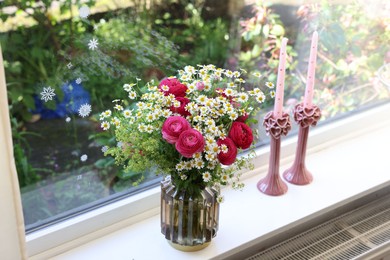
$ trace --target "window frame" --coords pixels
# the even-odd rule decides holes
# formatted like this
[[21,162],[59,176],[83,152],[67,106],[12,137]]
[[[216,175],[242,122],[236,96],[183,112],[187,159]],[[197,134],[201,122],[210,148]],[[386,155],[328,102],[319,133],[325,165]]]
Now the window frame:
[[[160,187],[155,187],[134,195],[71,218],[26,235],[28,256],[39,259],[51,257],[67,251],[80,245],[141,221],[145,219],[159,214],[160,198]],[[338,142],[352,138],[377,128],[386,123],[382,118],[387,118],[390,113],[390,102],[387,101],[363,111],[356,111],[351,114],[344,115],[337,120],[321,121],[317,127],[311,129],[308,147],[308,152],[312,153],[331,146],[337,145]],[[256,156],[253,160],[256,169],[244,174],[241,178],[245,179],[253,176],[260,171],[265,171],[268,163],[269,153],[269,146],[265,145],[256,149]],[[286,137],[282,140],[281,151],[281,164],[292,160],[295,153],[297,135]]]

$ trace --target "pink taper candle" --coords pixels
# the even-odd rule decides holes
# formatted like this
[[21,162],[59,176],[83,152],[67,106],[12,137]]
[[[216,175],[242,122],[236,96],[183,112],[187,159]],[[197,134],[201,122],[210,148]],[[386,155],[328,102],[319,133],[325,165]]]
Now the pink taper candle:
[[288,39],[287,38],[283,38],[282,40],[280,52],[279,57],[279,61],[278,72],[276,90],[275,100],[274,107],[274,117],[277,118],[281,117],[283,112],[284,87],[285,72],[286,56],[286,47]]
[[308,67],[307,78],[305,94],[304,99],[304,107],[309,107],[309,109],[312,105],[313,94],[314,90],[315,74],[316,61],[317,53],[318,38],[318,34],[316,31],[313,33],[310,51],[310,55]]

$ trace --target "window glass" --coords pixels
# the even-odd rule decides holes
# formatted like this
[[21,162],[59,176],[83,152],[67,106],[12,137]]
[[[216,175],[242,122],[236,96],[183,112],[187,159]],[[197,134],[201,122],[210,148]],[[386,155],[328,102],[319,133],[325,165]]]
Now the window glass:
[[[267,89],[267,81],[275,84],[281,38],[288,37],[288,54],[285,84],[285,109],[289,112],[303,97],[305,88],[311,37],[315,29],[319,35],[314,101],[323,111],[323,122],[372,105],[388,101],[390,84],[390,5],[384,1],[355,1],[351,3],[330,4],[325,1],[302,5],[296,1],[215,1],[211,0],[113,1],[76,0],[70,1],[6,1],[0,1],[0,40],[3,51],[13,134],[15,158],[21,190],[26,227],[28,231],[103,204],[115,198],[126,196],[159,184],[159,177],[152,172],[143,174],[127,172],[115,165],[113,158],[103,156],[106,146],[119,145],[103,131],[99,119],[102,111],[113,106],[112,100],[126,96],[122,85],[139,81],[143,83],[153,79],[157,82],[168,76],[173,76],[186,65],[211,64],[234,71],[239,69],[247,71],[247,85]],[[258,116],[259,120],[273,105],[273,99],[268,95]],[[261,130],[258,145],[267,142],[267,138]]]

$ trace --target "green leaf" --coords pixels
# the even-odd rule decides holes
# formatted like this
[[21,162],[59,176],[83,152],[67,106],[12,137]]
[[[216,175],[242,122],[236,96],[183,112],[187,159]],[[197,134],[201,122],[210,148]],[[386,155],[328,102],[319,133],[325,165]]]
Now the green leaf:
[[102,158],[104,159],[100,159],[94,163],[95,167],[100,168],[98,169],[106,168],[113,165],[115,161],[114,160],[113,158]]
[[250,31],[245,31],[247,32],[244,32],[242,36],[244,40],[248,42],[249,41],[251,40],[252,36]]
[[263,27],[263,34],[265,38],[268,38],[270,29],[269,28],[269,24],[265,24]]
[[35,102],[32,96],[30,95],[24,95],[23,98],[23,102],[26,106],[27,108],[31,109],[35,109]]
[[342,71],[345,71],[349,70],[349,69],[348,65],[344,59],[340,59],[337,63],[336,66],[337,64],[338,69]]
[[261,50],[258,44],[255,44],[252,50],[252,54],[251,52],[252,57],[256,57],[260,55],[261,54]]
[[260,34],[261,33],[262,25],[260,24],[256,24],[256,25],[253,31],[253,35],[256,36]]
[[285,34],[285,30],[284,30],[283,26],[277,24],[273,26],[271,30],[270,34],[277,36],[283,36]]

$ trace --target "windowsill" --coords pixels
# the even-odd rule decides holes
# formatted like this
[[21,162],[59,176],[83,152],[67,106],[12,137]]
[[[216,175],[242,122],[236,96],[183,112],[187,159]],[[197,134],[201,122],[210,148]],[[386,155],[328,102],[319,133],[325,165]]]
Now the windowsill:
[[[325,144],[317,145],[313,148],[308,150],[307,159],[307,166],[313,174],[315,180],[310,185],[302,186],[288,185],[289,190],[285,195],[278,197],[267,196],[259,192],[256,187],[257,181],[265,176],[267,169],[266,165],[256,168],[244,182],[246,186],[243,191],[224,190],[225,202],[221,206],[219,231],[210,246],[201,251],[190,253],[180,252],[170,247],[160,232],[160,222],[158,208],[151,210],[153,217],[138,218],[139,222],[124,227],[119,230],[91,240],[84,244],[58,255],[52,259],[197,259],[226,258],[255,245],[260,245],[265,240],[289,230],[295,226],[331,211],[354,200],[390,184],[390,178],[388,174],[388,155],[384,151],[385,145],[390,143],[390,121],[388,120],[377,125],[372,125],[362,133],[351,132],[351,136],[343,136],[343,141],[336,139]],[[289,156],[281,161],[281,172],[290,166],[293,157]],[[287,142],[296,142],[296,138],[292,138],[283,141]],[[325,130],[320,128],[312,131],[323,131]],[[269,160],[260,157],[260,161]],[[37,256],[30,259],[41,259]]]

